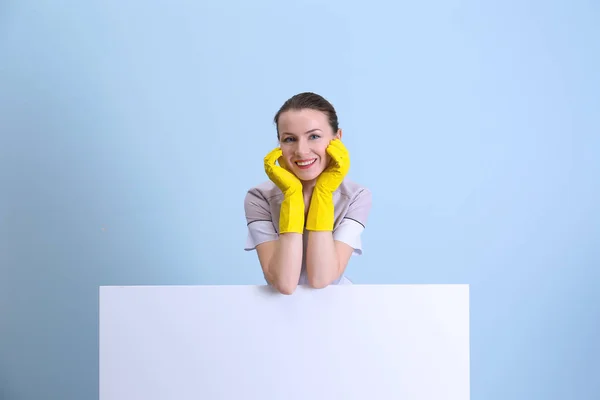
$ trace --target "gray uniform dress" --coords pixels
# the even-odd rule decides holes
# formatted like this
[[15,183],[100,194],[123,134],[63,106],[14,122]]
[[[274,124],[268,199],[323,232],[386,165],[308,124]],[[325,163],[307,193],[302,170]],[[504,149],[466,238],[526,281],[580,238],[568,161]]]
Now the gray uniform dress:
[[[344,242],[354,249],[353,255],[362,255],[361,235],[366,226],[372,202],[371,192],[366,188],[352,181],[345,179],[333,195],[335,216],[333,234],[334,240]],[[283,193],[273,182],[267,181],[248,190],[244,202],[245,213],[248,229],[248,233],[245,250],[250,251],[255,249],[258,244],[278,239],[279,219],[281,203],[283,199]],[[304,230],[304,253],[299,284],[306,284],[307,280],[305,259],[307,238],[307,231]],[[343,276],[332,284],[350,284],[350,280]]]

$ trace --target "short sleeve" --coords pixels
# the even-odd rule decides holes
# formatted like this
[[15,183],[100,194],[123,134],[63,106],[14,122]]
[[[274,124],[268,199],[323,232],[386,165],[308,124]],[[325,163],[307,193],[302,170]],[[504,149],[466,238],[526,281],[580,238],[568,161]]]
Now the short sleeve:
[[247,192],[244,202],[244,207],[248,230],[245,248],[246,251],[254,250],[256,246],[262,243],[278,239],[278,235],[273,224],[269,204],[262,194],[257,189],[252,189]]
[[370,212],[372,204],[372,195],[369,189],[363,188],[350,203],[349,207],[344,219],[349,219],[354,221],[366,228],[368,219]]
[[362,246],[361,235],[366,227],[372,203],[372,193],[367,189],[362,189],[351,202],[347,211],[338,227],[334,230],[333,234],[334,240],[340,241],[346,243],[354,249],[353,255],[362,255]]

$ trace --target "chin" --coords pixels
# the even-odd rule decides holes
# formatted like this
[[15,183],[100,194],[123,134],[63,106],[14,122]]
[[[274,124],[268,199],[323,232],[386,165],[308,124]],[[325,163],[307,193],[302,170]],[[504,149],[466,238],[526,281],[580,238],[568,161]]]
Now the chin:
[[306,182],[315,181],[313,180],[317,179],[321,172],[322,171],[316,172],[312,172],[296,171],[296,175],[301,181]]
[[299,179],[301,182],[308,183],[313,182],[315,181],[317,177],[305,178],[307,177],[299,177]]

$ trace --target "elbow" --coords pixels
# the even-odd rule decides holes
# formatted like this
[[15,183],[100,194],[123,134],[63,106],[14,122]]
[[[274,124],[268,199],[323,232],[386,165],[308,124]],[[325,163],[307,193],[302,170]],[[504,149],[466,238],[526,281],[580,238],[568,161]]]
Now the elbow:
[[298,285],[298,279],[293,279],[290,277],[285,278],[275,278],[271,280],[267,279],[273,288],[274,288],[280,293],[286,295],[292,295],[295,291]]
[[263,274],[266,281],[269,286],[274,289],[278,292],[285,295],[290,295],[294,293],[298,285],[299,281],[299,276],[293,276],[293,274],[285,274],[282,276],[278,274],[272,274],[266,269]]
[[308,285],[313,288],[318,289],[322,289],[332,284],[335,280],[339,278],[342,274],[339,270],[323,271],[323,268],[307,268],[307,277]]
[[295,291],[297,287],[297,283],[289,282],[278,282],[274,285],[278,292],[284,295],[292,295]]
[[322,289],[330,285],[332,281],[326,277],[322,276],[316,276],[313,274],[309,274],[308,277],[308,283],[310,287],[317,289]]

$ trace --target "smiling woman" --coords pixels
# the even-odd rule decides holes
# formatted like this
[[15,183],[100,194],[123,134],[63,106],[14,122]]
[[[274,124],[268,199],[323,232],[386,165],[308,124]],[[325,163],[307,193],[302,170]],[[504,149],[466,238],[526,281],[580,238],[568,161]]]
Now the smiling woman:
[[335,109],[326,99],[316,93],[300,93],[287,100],[274,117],[279,145],[264,157],[264,167],[269,180],[250,189],[246,194],[244,205],[248,229],[248,235],[245,251],[256,250],[266,282],[284,294],[292,294],[298,284],[307,284],[316,288],[322,288],[332,284],[345,284],[351,282],[343,275],[351,255],[362,255],[361,235],[366,225],[371,206],[372,196],[368,189],[346,178],[350,165],[349,153],[341,140],[342,134]]

